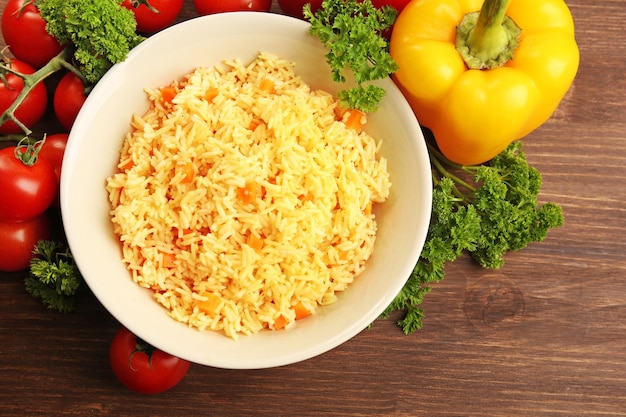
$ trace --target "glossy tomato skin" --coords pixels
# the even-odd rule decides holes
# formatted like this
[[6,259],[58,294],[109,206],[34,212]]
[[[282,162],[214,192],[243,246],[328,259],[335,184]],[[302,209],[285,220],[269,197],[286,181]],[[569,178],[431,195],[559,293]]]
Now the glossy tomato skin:
[[36,68],[40,68],[56,55],[62,51],[63,47],[58,41],[45,30],[46,22],[41,16],[38,9],[31,0],[9,0],[6,5],[2,15],[2,20],[1,24],[3,37],[11,52],[16,58],[23,61]]
[[[171,25],[175,21],[183,7],[183,0],[124,0],[121,5],[134,13],[137,24],[137,31],[146,34],[152,34]],[[148,4],[158,12],[153,11],[147,4]]]
[[133,391],[143,394],[156,394],[167,390],[178,384],[186,375],[190,366],[189,362],[153,348],[139,339],[127,329],[123,327],[115,334],[110,347],[109,360],[113,373],[122,384]]
[[61,173],[62,162],[69,134],[65,133],[58,133],[56,134],[48,135],[39,153],[39,158],[44,159],[51,165],[54,171],[57,183],[55,198],[53,201],[52,206],[56,208],[60,208],[60,194],[59,196]]
[[[302,19],[304,19],[303,12],[303,8],[305,4],[310,3],[312,12],[315,13],[321,6],[323,0],[278,0],[278,3],[281,9],[285,14]],[[377,8],[381,8],[385,5],[388,5],[394,8],[399,12],[412,0],[372,0],[372,4]]]
[[272,0],[194,0],[194,6],[199,15],[205,15],[225,12],[242,11],[258,11],[265,12],[270,11]]
[[65,130],[69,132],[80,110],[86,99],[85,88],[82,82],[78,76],[71,72],[67,72],[58,83],[53,96],[53,106],[56,117]]
[[384,5],[388,5],[394,8],[399,12],[401,12],[404,8],[411,0],[372,0],[372,4],[376,7],[381,9]]
[[323,0],[278,0],[278,3],[282,11],[289,16],[296,17],[300,19],[304,19],[303,10],[305,4],[310,3],[312,12],[315,13],[321,6]]
[[[34,88],[17,109],[15,113],[16,118],[27,127],[32,128],[42,117],[46,111],[48,96],[46,88],[43,82],[39,82]],[[24,83],[22,78],[16,75],[10,73],[6,75],[6,84],[0,81],[0,114],[9,108],[24,87]],[[18,72],[25,74],[31,74],[35,72],[34,68],[30,65],[22,61],[12,58],[4,61],[5,65]],[[0,126],[0,133],[4,134],[13,133],[22,133],[21,128],[10,119]]]
[[69,137],[69,133],[55,133],[47,136],[43,145],[39,153],[39,158],[44,159],[51,165],[53,169],[58,182],[60,181],[62,161]]
[[34,247],[39,240],[46,240],[50,239],[51,233],[51,224],[46,213],[37,217],[21,222],[8,222],[0,221],[0,271],[7,272],[14,272],[28,269]]
[[57,193],[57,180],[53,168],[48,161],[42,158],[30,166],[25,164],[15,156],[16,146],[0,149],[0,221],[19,222],[34,218],[44,213],[51,205]]

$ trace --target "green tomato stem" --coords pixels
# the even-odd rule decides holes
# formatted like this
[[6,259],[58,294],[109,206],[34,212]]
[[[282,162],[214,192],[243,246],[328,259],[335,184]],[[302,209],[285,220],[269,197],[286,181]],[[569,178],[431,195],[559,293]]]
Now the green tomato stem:
[[26,138],[27,139],[28,139],[30,143],[32,143],[36,142],[36,140],[29,137],[25,137],[24,134],[9,134],[5,135],[0,135],[0,142],[19,142]]
[[76,69],[67,61],[73,54],[72,48],[66,48],[53,58],[45,65],[32,74],[23,74],[12,69],[6,65],[1,65],[2,71],[11,73],[23,79],[24,86],[18,95],[8,108],[0,115],[0,126],[9,120],[11,120],[19,126],[26,136],[30,135],[33,132],[26,126],[15,116],[15,112],[18,108],[37,85],[42,82],[51,75],[63,69],[67,69],[76,72]]
[[24,137],[17,145],[14,150],[14,154],[15,158],[21,161],[24,165],[28,166],[32,166],[38,161],[39,153],[45,141],[45,138],[40,141],[31,144],[28,137]]
[[518,45],[521,29],[511,18],[506,15],[509,0],[485,0],[480,11],[466,14],[457,28],[456,41],[456,48],[463,58],[468,67],[472,69],[491,69],[501,66],[509,60],[513,58],[514,52]]

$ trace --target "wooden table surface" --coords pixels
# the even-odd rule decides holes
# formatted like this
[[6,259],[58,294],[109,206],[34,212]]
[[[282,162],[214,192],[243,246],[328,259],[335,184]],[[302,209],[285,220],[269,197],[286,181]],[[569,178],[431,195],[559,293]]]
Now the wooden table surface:
[[[24,290],[23,273],[0,273],[0,415],[5,416],[205,416],[294,416],[301,415],[460,416],[626,416],[626,150],[626,6],[623,0],[569,0],[581,53],[581,66],[573,86],[551,120],[524,140],[528,158],[543,174],[544,182],[540,200],[557,202],[564,208],[565,226],[550,232],[546,241],[509,255],[502,270],[482,270],[465,257],[448,267],[445,279],[427,296],[423,306],[427,315],[422,330],[406,337],[392,320],[380,321],[339,347],[304,362],[273,369],[253,370],[225,370],[193,365],[185,379],[171,391],[155,396],[140,396],[122,387],[111,373],[107,358],[109,344],[119,325],[90,293],[81,297],[76,313],[63,315],[47,310]],[[181,20],[194,16],[192,1],[187,0]]]

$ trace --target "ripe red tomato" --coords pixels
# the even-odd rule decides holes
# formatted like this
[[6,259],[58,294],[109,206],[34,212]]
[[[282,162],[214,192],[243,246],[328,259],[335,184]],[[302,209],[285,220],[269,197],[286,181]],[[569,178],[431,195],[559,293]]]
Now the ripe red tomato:
[[7,272],[21,271],[29,267],[34,247],[39,240],[46,240],[50,239],[51,233],[51,227],[47,214],[43,214],[39,216],[22,222],[8,222],[0,221],[0,271]]
[[[302,11],[305,4],[310,3],[312,12],[316,12],[321,6],[323,0],[278,0],[278,3],[281,9],[285,14],[302,19],[304,19],[303,13]],[[378,8],[382,8],[384,5],[388,5],[394,8],[399,12],[412,0],[371,0],[373,5]]]
[[[34,218],[45,212],[51,205],[57,193],[57,180],[53,168],[46,159],[38,159],[33,165],[27,165],[15,156],[16,146],[0,149],[0,221],[11,221],[18,222]],[[20,149],[27,154],[32,151],[20,145]]]
[[136,392],[144,394],[156,394],[167,390],[178,384],[187,373],[190,366],[189,362],[166,353],[151,346],[137,337],[123,326],[115,335],[111,344],[109,354],[109,360],[113,372],[120,382],[128,388]]
[[56,134],[48,135],[44,143],[39,152],[39,158],[42,158],[48,161],[53,168],[57,181],[56,194],[52,204],[52,206],[57,208],[60,207],[60,198],[59,194],[61,174],[62,162],[69,135],[66,133],[58,133]]
[[68,131],[70,131],[79,111],[86,100],[85,88],[82,82],[78,76],[72,72],[68,72],[60,80],[55,90],[53,100],[53,108],[58,121]]
[[321,6],[323,0],[278,0],[278,3],[282,11],[286,14],[290,16],[296,17],[300,19],[304,19],[303,13],[303,9],[305,4],[310,3],[312,12],[317,11]]
[[[14,114],[17,119],[26,126],[30,128],[36,124],[42,117],[46,110],[48,98],[47,91],[44,83],[40,82],[34,88],[17,109]],[[10,73],[6,75],[6,82],[0,82],[0,113],[2,113],[10,107],[23,88],[24,84],[23,79],[15,74]],[[8,59],[4,61],[4,65],[14,70],[23,74],[31,74],[35,72],[34,68],[25,62],[15,59]],[[0,133],[21,133],[22,129],[10,119],[0,126]]]
[[11,52],[15,57],[27,63],[36,68],[40,68],[52,58],[62,51],[63,47],[58,41],[45,30],[46,22],[41,16],[33,1],[29,0],[9,0],[6,5],[2,15],[2,20],[1,24],[3,37]]
[[225,12],[242,11],[260,11],[265,12],[270,11],[272,0],[194,0],[194,5],[197,12],[201,15],[205,15]]
[[52,134],[47,136],[44,143],[39,152],[39,158],[46,159],[52,167],[58,181],[60,181],[62,162],[69,134],[65,133],[58,133],[56,134]]
[[137,31],[146,34],[151,34],[165,28],[174,23],[182,8],[183,4],[183,0],[124,0],[121,5],[134,13],[137,24]]
[[376,7],[381,9],[384,5],[388,5],[394,8],[400,13],[403,9],[411,0],[372,0],[372,4]]

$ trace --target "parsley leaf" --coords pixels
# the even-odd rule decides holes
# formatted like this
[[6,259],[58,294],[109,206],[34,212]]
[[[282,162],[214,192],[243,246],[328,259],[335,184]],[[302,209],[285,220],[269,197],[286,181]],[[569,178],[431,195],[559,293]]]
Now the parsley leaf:
[[83,284],[83,280],[68,248],[56,241],[39,241],[34,249],[29,274],[25,280],[26,290],[35,297],[40,299],[50,309],[65,313],[73,311],[75,304],[75,296]]
[[376,111],[379,103],[385,93],[384,88],[371,84],[365,84],[371,81],[386,78],[397,70],[398,66],[389,53],[388,43],[383,33],[391,27],[397,16],[397,11],[388,5],[379,9],[373,6],[371,0],[358,1],[354,0],[324,0],[320,8],[313,14],[309,3],[304,6],[304,17],[311,22],[310,34],[318,37],[329,50],[326,57],[331,70],[332,79],[337,82],[346,82],[344,72],[347,68],[353,75],[358,86],[340,92],[338,96],[343,107],[350,109],[357,109],[367,113]]
[[424,296],[431,289],[430,285],[444,279],[444,266],[466,253],[484,268],[498,268],[504,265],[504,255],[510,251],[523,249],[530,243],[543,241],[550,229],[561,226],[564,220],[561,207],[553,203],[539,204],[538,199],[542,179],[540,173],[528,164],[520,141],[516,141],[487,164],[476,166],[460,166],[449,161],[433,146],[429,147],[434,183],[432,216],[425,244],[417,264],[403,289],[380,317],[385,319],[395,310],[404,310],[406,314],[397,322],[404,332],[409,334],[422,327],[424,314],[420,306]]
[[73,49],[73,55],[83,77],[91,83],[96,83],[108,70],[113,64],[121,62],[125,59],[130,50],[144,39],[136,33],[136,22],[132,11],[122,7],[120,0],[99,0],[95,1],[73,0],[36,0],[36,5],[42,17],[46,22],[46,31],[56,38],[61,44]]

